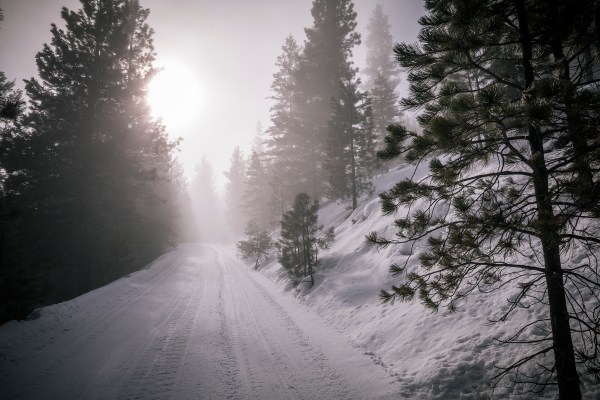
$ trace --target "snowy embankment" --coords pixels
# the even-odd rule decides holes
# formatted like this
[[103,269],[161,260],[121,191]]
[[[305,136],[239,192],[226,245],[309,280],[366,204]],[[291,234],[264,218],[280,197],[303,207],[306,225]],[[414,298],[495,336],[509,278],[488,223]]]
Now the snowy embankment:
[[[393,216],[383,216],[377,195],[406,177],[412,176],[414,167],[397,167],[375,181],[376,193],[373,197],[363,200],[352,214],[344,205],[332,203],[325,205],[320,211],[318,223],[336,227],[336,241],[332,248],[319,254],[321,262],[315,277],[316,283],[312,289],[305,287],[295,293],[300,300],[330,323],[335,329],[348,335],[354,344],[397,379],[401,388],[400,397],[420,399],[507,399],[524,397],[505,380],[493,389],[491,378],[500,371],[494,365],[506,366],[522,355],[523,347],[499,347],[496,339],[512,334],[527,323],[547,313],[545,306],[516,311],[505,322],[491,323],[492,319],[501,315],[509,306],[507,299],[513,294],[507,288],[487,294],[474,293],[459,304],[458,312],[452,313],[442,309],[437,314],[427,310],[417,301],[410,303],[383,304],[379,298],[379,291],[399,282],[388,273],[389,264],[402,263],[413,253],[407,268],[418,268],[419,246],[401,245],[391,246],[386,249],[374,248],[366,243],[365,235],[374,230],[388,237],[394,236]],[[284,270],[273,255],[261,272],[287,288],[291,288]],[[600,388],[584,382],[585,398],[594,399],[600,398]],[[553,391],[551,387],[542,397],[551,399]],[[537,397],[531,393],[525,393],[525,398]]]

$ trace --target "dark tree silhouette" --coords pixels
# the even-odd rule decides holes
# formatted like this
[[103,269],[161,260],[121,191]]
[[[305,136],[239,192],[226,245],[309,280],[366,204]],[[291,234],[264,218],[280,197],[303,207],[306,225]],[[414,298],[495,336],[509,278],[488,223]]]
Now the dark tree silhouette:
[[26,80],[26,91],[30,101],[30,110],[23,120],[26,129],[11,148],[8,158],[14,161],[7,169],[6,190],[13,193],[20,218],[12,233],[22,239],[12,261],[23,271],[31,271],[31,275],[40,275],[42,291],[30,294],[38,305],[72,297],[142,266],[170,245],[176,216],[173,198],[175,194],[171,153],[174,145],[168,141],[163,127],[151,119],[145,99],[147,83],[155,71],[152,65],[154,54],[151,29],[145,22],[150,12],[134,0],[91,1],[81,0],[82,9],[74,11],[62,7],[61,14],[66,28],[51,27],[51,41],[36,55],[39,77]]

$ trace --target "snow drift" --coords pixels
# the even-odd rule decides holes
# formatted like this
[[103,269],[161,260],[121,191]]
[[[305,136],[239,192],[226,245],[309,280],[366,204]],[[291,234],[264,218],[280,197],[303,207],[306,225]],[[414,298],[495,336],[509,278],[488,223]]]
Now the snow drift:
[[[506,366],[519,358],[523,349],[516,345],[502,346],[495,340],[515,332],[527,323],[547,313],[546,307],[533,307],[516,311],[505,322],[491,322],[509,307],[510,290],[500,290],[488,294],[474,293],[460,303],[456,314],[443,310],[433,314],[417,301],[407,303],[383,304],[379,298],[380,289],[389,289],[398,280],[390,276],[388,269],[393,262],[402,264],[412,252],[418,255],[421,247],[409,244],[392,245],[385,249],[371,247],[364,238],[369,232],[376,231],[386,237],[394,236],[393,216],[383,216],[377,194],[391,188],[396,182],[414,175],[414,166],[399,166],[375,179],[376,191],[372,198],[363,198],[358,208],[351,213],[344,204],[330,203],[323,206],[319,214],[319,223],[336,228],[336,241],[332,248],[320,254],[321,264],[317,269],[314,288],[302,287],[292,290],[299,300],[314,310],[339,331],[347,334],[355,345],[372,358],[373,362],[382,366],[398,381],[403,389],[399,395],[405,398],[434,399],[451,399],[524,398],[523,388],[515,387],[506,379],[495,386],[492,377],[500,372],[495,366]],[[284,270],[273,255],[261,272],[278,282],[289,290],[291,286]],[[590,378],[581,376],[584,398],[595,399],[600,398],[600,386]],[[524,393],[527,398],[539,396],[546,398],[555,394],[550,386],[543,395]],[[418,256],[412,256],[407,268],[418,268]],[[422,167],[416,171],[417,178],[424,175],[426,168]]]

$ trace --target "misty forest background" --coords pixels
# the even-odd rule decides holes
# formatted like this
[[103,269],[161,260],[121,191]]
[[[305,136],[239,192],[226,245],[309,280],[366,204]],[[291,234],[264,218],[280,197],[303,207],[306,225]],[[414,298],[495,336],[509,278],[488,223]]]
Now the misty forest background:
[[60,9],[65,28],[52,24],[49,41],[36,55],[39,76],[26,80],[25,93],[14,89],[14,82],[1,73],[2,102],[1,215],[1,321],[24,317],[36,307],[69,299],[142,267],[176,243],[187,241],[228,241],[240,235],[250,220],[263,231],[277,227],[283,213],[289,210],[297,193],[307,192],[315,199],[325,196],[347,200],[355,209],[359,195],[371,189],[370,179],[380,166],[375,154],[377,136],[381,142],[387,123],[399,121],[397,88],[399,67],[393,60],[389,20],[379,5],[375,9],[369,26],[367,84],[363,85],[351,60],[352,48],[360,43],[352,1],[344,1],[335,7],[341,12],[333,14],[325,2],[315,2],[313,8],[314,26],[306,29],[307,40],[301,45],[291,36],[284,38],[281,54],[275,62],[278,69],[272,84],[272,126],[265,130],[258,124],[251,154],[243,155],[238,146],[232,154],[225,193],[225,216],[211,164],[204,158],[199,159],[195,175],[188,184],[175,157],[178,143],[169,138],[162,123],[152,118],[146,97],[148,83],[157,72],[151,27],[145,22],[150,12],[135,1],[83,1],[81,10]]
[[[339,201],[353,211],[365,195],[373,195],[373,177],[402,162],[427,171],[422,179],[407,179],[380,195],[383,213],[396,216],[392,239],[373,231],[367,239],[376,246],[424,242],[428,250],[420,255],[421,270],[408,272],[403,265],[392,265],[390,271],[400,282],[380,295],[386,301],[417,299],[431,309],[455,309],[456,303],[473,291],[493,291],[515,282],[520,291],[510,310],[536,302],[548,305],[548,318],[538,321],[548,332],[544,339],[530,344],[533,352],[501,373],[545,385],[556,381],[562,398],[580,398],[578,371],[600,378],[598,357],[600,316],[598,261],[600,198],[600,102],[599,81],[600,6],[597,1],[473,0],[427,1],[417,44],[394,44],[387,15],[379,5],[374,7],[364,40],[367,48],[366,68],[360,72],[351,59],[353,51],[363,40],[356,30],[356,15],[352,0],[313,0],[311,11],[314,25],[305,28],[305,38],[284,37],[271,87],[271,119],[269,127],[257,126],[256,139],[250,155],[236,148],[231,157],[223,201],[217,193],[210,163],[200,159],[195,176],[188,184],[174,156],[178,143],[169,139],[161,122],[152,118],[145,99],[147,85],[156,72],[151,28],[146,23],[149,11],[134,0],[81,0],[81,10],[60,10],[66,28],[51,25],[50,40],[36,55],[39,76],[26,80],[25,93],[15,90],[13,81],[1,74],[0,243],[0,321],[25,317],[33,308],[71,298],[140,268],[172,246],[183,241],[224,241],[239,237],[249,225],[251,235],[279,229],[286,234],[296,206],[312,207],[311,199]],[[518,376],[519,367],[551,351],[555,357],[534,377]],[[400,100],[397,91],[400,70],[408,74],[409,95]],[[566,261],[575,252],[586,255],[578,265]],[[526,262],[521,260],[534,249],[539,254]],[[511,342],[528,342],[520,333]],[[224,217],[218,215],[221,201],[225,202]]]

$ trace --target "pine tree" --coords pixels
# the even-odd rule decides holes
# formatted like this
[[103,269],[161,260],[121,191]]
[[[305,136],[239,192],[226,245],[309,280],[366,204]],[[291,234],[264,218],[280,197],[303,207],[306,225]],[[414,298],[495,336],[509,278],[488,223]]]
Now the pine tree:
[[278,211],[280,215],[292,205],[296,193],[308,190],[308,179],[304,171],[308,171],[309,167],[305,163],[304,155],[310,151],[310,144],[302,134],[303,133],[298,120],[297,108],[299,93],[297,77],[301,53],[301,48],[290,34],[286,39],[282,49],[282,53],[278,56],[275,65],[279,68],[273,76],[273,81],[271,85],[273,105],[271,109],[271,120],[272,126],[267,130],[268,136],[266,143],[266,155],[270,159],[272,172],[271,181],[271,188],[273,195],[271,202],[273,209]]
[[0,191],[3,187],[3,183],[6,178],[7,164],[7,158],[9,154],[8,149],[12,144],[18,134],[16,124],[18,119],[22,113],[24,104],[21,91],[14,90],[14,81],[9,81],[4,73],[0,70],[0,155],[3,157],[0,157]]
[[[381,196],[384,213],[404,212],[396,219],[397,237],[389,240],[372,232],[369,241],[385,246],[397,243],[426,242],[424,251],[419,254],[421,269],[407,271],[408,261],[390,266],[391,273],[402,281],[381,294],[384,301],[407,301],[417,297],[434,311],[443,306],[454,311],[464,297],[476,290],[486,292],[513,287],[512,300],[500,320],[521,309],[548,307],[545,315],[502,341],[529,345],[522,358],[500,370],[497,378],[505,377],[540,392],[555,378],[560,399],[580,399],[579,373],[598,374],[598,314],[600,279],[596,257],[598,247],[597,228],[598,149],[600,97],[585,53],[599,40],[591,16],[598,15],[598,4],[590,2],[486,1],[459,0],[443,1],[426,1],[427,15],[421,18],[420,45],[399,44],[394,48],[400,65],[409,71],[410,95],[402,103],[407,108],[424,110],[418,118],[424,133],[411,132],[400,126],[392,126],[382,158],[390,158],[402,154],[417,165],[429,159],[429,174],[418,180],[406,179]],[[580,263],[578,256],[586,254],[590,263]],[[586,195],[577,191],[574,187],[585,187]],[[542,357],[553,352],[554,358]]]
[[[20,124],[23,103],[21,92],[14,89],[14,81],[8,81],[4,73],[0,71],[0,324],[10,319],[17,318],[24,318],[39,300],[42,277],[23,267],[22,262],[27,256],[22,249],[22,243],[25,239],[21,223],[21,216],[19,212],[19,193],[14,188],[12,184],[6,184],[9,177],[13,172],[13,165],[18,154],[12,149],[22,140],[23,133]],[[0,22],[2,17],[0,8]]]
[[266,229],[271,226],[273,214],[270,205],[271,196],[268,173],[261,158],[257,152],[253,152],[246,172],[247,180],[246,189],[244,197],[244,205],[248,220],[253,222],[262,229]]
[[52,40],[36,56],[40,78],[26,81],[26,91],[30,100],[30,112],[24,117],[27,132],[11,150],[14,161],[5,184],[19,194],[20,229],[26,233],[21,250],[30,256],[23,260],[22,268],[44,271],[44,302],[65,299],[102,284],[143,265],[170,245],[175,217],[171,189],[173,144],[168,141],[163,126],[151,120],[145,97],[146,85],[154,73],[152,31],[145,21],[150,13],[134,0],[82,0],[82,9],[75,11],[64,8],[60,12],[66,28],[51,27]]
[[388,16],[384,14],[382,6],[377,3],[367,27],[368,34],[366,40],[367,54],[366,67],[364,71],[366,78],[366,86],[372,102],[374,130],[377,137],[377,143],[383,145],[384,138],[387,134],[386,129],[388,125],[399,122],[401,115],[398,102],[399,98],[396,89],[399,82],[399,68],[393,57],[393,39],[390,32],[390,26]]
[[242,232],[246,223],[246,218],[243,211],[244,196],[246,189],[246,171],[244,158],[239,146],[236,146],[232,154],[229,169],[225,173],[227,180],[225,197],[226,207],[226,213],[231,231],[235,237]]
[[391,79],[382,75],[378,75],[374,81],[374,83],[369,92],[369,96],[371,100],[372,107],[374,131],[379,149],[384,147],[384,139],[387,134],[387,126],[399,122],[402,114],[399,110],[399,98],[394,85],[390,82]]
[[324,166],[329,175],[329,193],[333,198],[350,199],[352,210],[356,209],[359,195],[373,189],[371,178],[376,167],[375,148],[370,103],[365,93],[361,93],[358,89],[358,82],[347,82],[342,85],[340,93],[334,101],[333,112],[328,139],[328,145]]
[[244,233],[248,236],[247,240],[238,241],[236,245],[239,255],[243,259],[247,259],[249,258],[254,260],[254,269],[259,270],[261,263],[267,260],[269,256],[269,253],[273,246],[273,242],[271,237],[268,232],[261,228],[255,223],[251,221],[248,224]]
[[323,237],[317,237],[318,232],[322,230],[323,226],[318,226],[318,214],[319,205],[317,200],[311,200],[310,196],[305,193],[301,193],[296,196],[292,209],[284,214],[281,221],[281,237],[278,241],[279,254],[278,259],[293,280],[296,285],[308,278],[310,283],[314,286],[314,269],[318,264],[318,250],[327,248],[333,243],[335,236],[332,228],[327,231]]
[[219,206],[220,202],[215,186],[213,168],[205,156],[202,156],[201,163],[196,166],[195,176],[192,181],[190,192],[194,211],[197,230],[198,240],[202,242],[217,242],[223,239],[224,233],[222,221],[222,211]]
[[327,138],[329,131],[329,124],[332,114],[332,100],[340,95],[340,83],[351,81],[356,72],[351,60],[353,46],[360,45],[360,34],[356,32],[356,14],[352,0],[314,0],[311,11],[313,18],[313,26],[305,29],[307,39],[305,43],[297,74],[298,103],[296,107],[298,118],[298,128],[306,142],[307,146],[304,156],[305,164],[302,170],[308,182],[308,191],[315,196],[322,195],[325,179],[322,164],[327,145]]

